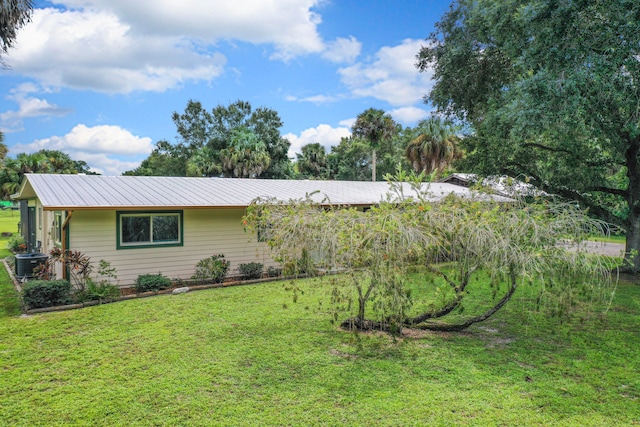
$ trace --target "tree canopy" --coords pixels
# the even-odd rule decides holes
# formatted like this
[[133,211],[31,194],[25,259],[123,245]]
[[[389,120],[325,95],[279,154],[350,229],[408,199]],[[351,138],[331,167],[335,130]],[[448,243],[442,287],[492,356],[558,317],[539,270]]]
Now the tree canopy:
[[462,150],[458,147],[460,139],[457,134],[460,130],[460,128],[436,116],[425,120],[421,120],[413,131],[414,136],[405,148],[405,155],[415,172],[420,173],[429,174],[433,173],[439,178],[454,161],[462,158]]
[[593,214],[627,230],[627,256],[636,272],[640,269],[640,118],[640,30],[640,3],[634,0],[571,0],[561,1],[515,0],[457,0],[436,25],[436,29],[418,55],[418,67],[422,70],[434,69],[435,86],[427,98],[440,111],[469,123],[474,131],[466,141],[467,165],[471,170],[487,175],[503,174],[526,177],[546,191],[578,202]]
[[89,174],[95,174],[90,171],[87,163],[83,161],[77,161],[70,158],[68,154],[62,152],[57,150],[49,150],[43,149],[34,153],[20,153],[14,158],[9,157],[3,159],[2,167],[0,170],[0,189],[3,199],[7,199],[18,190],[23,178],[24,174],[29,173],[74,174],[80,173]]
[[379,109],[369,108],[358,115],[355,122],[352,127],[352,135],[369,143],[372,154],[371,167],[371,171],[372,181],[377,181],[377,176],[376,170],[377,164],[377,151],[380,147],[382,143],[389,141],[399,132],[400,128],[390,115]]
[[[602,223],[589,218],[573,205],[558,205],[546,203],[522,205],[451,196],[434,203],[428,188],[415,186],[415,193],[397,183],[388,199],[364,212],[354,208],[321,206],[309,200],[280,202],[274,199],[257,200],[248,210],[244,220],[250,230],[262,230],[262,236],[274,251],[275,259],[283,264],[290,274],[298,268],[307,273],[315,271],[307,265],[312,258],[315,267],[340,271],[344,274],[325,278],[333,286],[334,319],[346,327],[362,329],[377,328],[394,331],[407,327],[437,330],[460,330],[487,319],[505,306],[520,287],[529,287],[534,297],[531,310],[543,309],[556,316],[569,315],[578,301],[605,301],[612,296],[609,277],[611,266],[604,257],[593,257],[581,250],[569,251],[559,243],[572,239],[580,241],[590,234],[602,231]],[[482,298],[482,303],[467,304],[473,298]],[[468,299],[470,292],[477,296]]]
[[17,36],[17,31],[30,21],[34,2],[31,0],[2,0],[0,3],[0,53],[6,53],[13,45]]
[[208,176],[278,178],[288,178],[292,173],[292,166],[287,154],[290,144],[279,132],[283,124],[277,112],[271,109],[262,107],[254,110],[249,102],[239,100],[226,106],[218,105],[210,111],[206,110],[199,101],[189,100],[183,113],[174,112],[172,118],[178,132],[178,141],[175,145],[165,141],[159,141],[149,157],[143,161],[140,167],[124,173],[130,175],[185,176]]

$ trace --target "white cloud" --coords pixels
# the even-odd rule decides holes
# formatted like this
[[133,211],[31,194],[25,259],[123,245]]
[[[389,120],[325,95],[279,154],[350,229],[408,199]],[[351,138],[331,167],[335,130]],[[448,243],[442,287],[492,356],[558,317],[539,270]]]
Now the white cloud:
[[342,81],[350,90],[353,95],[359,97],[372,97],[389,103],[395,106],[409,106],[420,101],[425,94],[429,92],[433,84],[431,78],[432,72],[420,73],[415,66],[416,56],[424,42],[420,40],[406,39],[399,45],[391,47],[387,46],[380,49],[371,60],[357,63],[351,66],[338,69]]
[[73,8],[81,8],[85,10],[104,10],[112,12],[138,32],[154,36],[188,37],[200,40],[208,44],[224,39],[243,41],[256,44],[273,44],[277,50],[272,56],[287,59],[297,55],[322,51],[324,47],[321,39],[317,32],[317,26],[321,21],[320,16],[311,10],[322,0],[280,0],[276,1],[254,0],[233,1],[223,0],[183,0],[179,1],[167,0],[58,0],[57,3]]
[[404,107],[395,109],[388,112],[395,120],[406,125],[412,125],[428,116],[429,112],[421,108],[415,107]]
[[326,44],[326,49],[322,56],[332,62],[339,63],[339,62],[352,63],[360,54],[362,45],[355,37],[351,36],[348,38],[338,38],[335,40]]
[[79,152],[77,152],[71,157],[75,159],[83,160],[91,166],[89,170],[103,175],[112,176],[117,176],[126,171],[132,170],[139,166],[142,159],[133,161],[126,161],[103,154]]
[[316,104],[321,104],[332,103],[337,101],[341,98],[327,95],[314,95],[307,97],[300,98],[293,96],[288,96],[284,98],[288,101],[308,102]]
[[216,50],[216,43],[237,41],[270,47],[270,58],[287,61],[300,55],[317,54],[332,62],[352,63],[359,55],[363,45],[353,36],[339,37],[326,43],[317,31],[322,17],[312,10],[326,0],[244,0],[240,2],[230,2],[226,0],[184,0],[180,2],[173,0],[60,0],[52,2],[65,8],[34,9],[33,20],[20,31],[16,46],[5,59],[16,72],[38,79],[45,86],[92,90],[109,93],[130,93],[136,91],[165,91],[191,81],[211,81],[222,74],[227,61],[226,57]]
[[72,109],[63,108],[48,102],[47,100],[34,97],[27,95],[30,93],[39,91],[39,87],[33,83],[25,83],[10,91],[12,93],[5,98],[17,103],[19,109],[0,113],[0,124],[3,132],[13,132],[21,130],[23,119],[43,116],[48,117],[58,117],[66,115],[72,112]]
[[339,125],[346,127],[350,129],[352,128],[356,121],[356,118],[354,117],[352,118],[345,119],[339,122]]
[[312,143],[319,143],[324,146],[327,152],[330,152],[330,146],[337,146],[340,142],[342,137],[348,137],[351,133],[350,129],[345,127],[339,127],[335,128],[325,124],[321,124],[316,127],[307,129],[301,132],[299,136],[291,133],[284,135],[284,138],[288,139],[291,143],[291,144],[288,154],[290,158],[295,158],[297,153],[301,153],[301,148],[305,145]]
[[69,133],[63,136],[53,136],[48,138],[37,140],[29,144],[16,144],[11,149],[12,154],[23,152],[35,152],[42,149],[59,150],[69,154],[72,159],[86,161],[90,166],[92,170],[111,175],[118,175],[125,171],[137,167],[140,163],[153,149],[152,140],[147,137],[139,137],[118,126],[100,125],[102,126],[88,127],[79,123]]
[[226,60],[222,54],[195,53],[192,46],[179,37],[150,37],[139,34],[113,14],[105,11],[64,11],[49,9],[35,9],[32,21],[20,32],[17,47],[7,57],[7,63],[17,72],[37,78],[44,85],[54,87],[67,87],[93,90],[111,93],[128,93],[139,90],[160,92],[190,80],[210,80],[221,74]]

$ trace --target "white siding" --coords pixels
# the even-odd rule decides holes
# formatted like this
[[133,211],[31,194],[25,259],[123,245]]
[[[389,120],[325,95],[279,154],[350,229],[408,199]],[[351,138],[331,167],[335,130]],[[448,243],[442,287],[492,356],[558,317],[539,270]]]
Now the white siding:
[[100,258],[110,262],[112,267],[116,268],[120,286],[130,286],[139,274],[152,274],[161,273],[170,278],[189,279],[194,273],[196,263],[200,260],[215,254],[223,254],[231,263],[229,275],[238,274],[237,268],[240,263],[259,262],[267,266],[275,264],[268,255],[268,251],[265,244],[256,242],[254,238],[244,232],[241,220],[244,209],[198,209],[183,211],[184,246],[117,249],[116,222],[116,210],[91,210],[74,212],[70,222],[70,249],[80,251],[91,258],[96,271]]

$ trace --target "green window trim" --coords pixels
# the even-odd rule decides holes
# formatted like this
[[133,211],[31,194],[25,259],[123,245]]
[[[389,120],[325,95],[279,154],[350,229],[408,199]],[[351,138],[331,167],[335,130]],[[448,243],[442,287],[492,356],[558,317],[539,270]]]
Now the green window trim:
[[[161,211],[116,211],[117,249],[134,249],[183,246],[184,241],[183,211],[179,210],[165,210]],[[154,222],[159,222],[161,218],[170,218],[177,217],[177,230],[170,230],[172,235],[176,236],[175,238],[163,239],[158,237],[156,231],[154,231]],[[149,228],[138,232],[143,236],[137,241],[126,241],[127,237],[123,235],[127,228],[135,227],[141,225],[143,226],[139,228]],[[129,230],[130,235],[135,230]],[[130,219],[128,224],[126,222]]]

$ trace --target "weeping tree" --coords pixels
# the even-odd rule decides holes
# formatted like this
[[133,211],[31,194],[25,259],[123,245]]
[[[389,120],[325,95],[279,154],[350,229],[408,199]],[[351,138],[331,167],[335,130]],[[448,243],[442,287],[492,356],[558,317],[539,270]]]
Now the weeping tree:
[[[486,196],[476,199],[448,196],[434,204],[436,197],[423,188],[415,192],[408,184],[395,184],[389,199],[365,212],[352,208],[334,207],[327,201],[317,203],[310,199],[283,202],[267,199],[256,200],[248,210],[245,219],[248,228],[262,231],[277,260],[285,265],[295,265],[303,254],[308,254],[318,267],[345,273],[324,277],[333,287],[334,319],[347,328],[399,331],[404,327],[456,331],[486,320],[506,305],[521,286],[532,287],[535,294],[532,309],[548,309],[552,315],[567,316],[579,300],[605,301],[612,296],[611,266],[605,258],[590,256],[579,244],[568,251],[564,242],[581,242],[589,234],[604,231],[604,224],[589,218],[573,206],[546,204],[523,206],[519,204],[494,201]],[[484,285],[484,290],[470,294],[470,288]],[[484,294],[485,300],[477,301]]]

